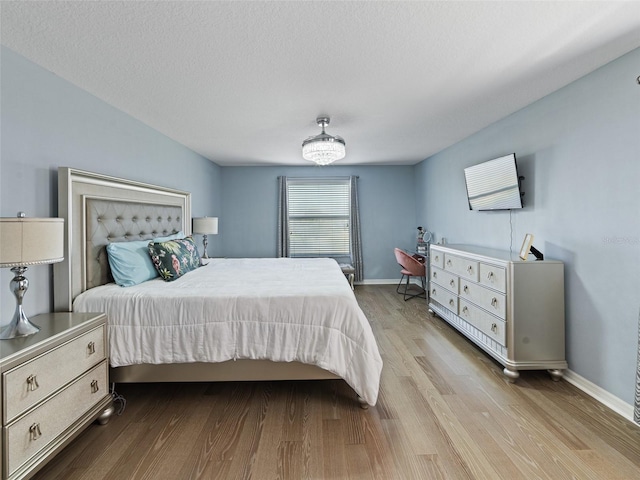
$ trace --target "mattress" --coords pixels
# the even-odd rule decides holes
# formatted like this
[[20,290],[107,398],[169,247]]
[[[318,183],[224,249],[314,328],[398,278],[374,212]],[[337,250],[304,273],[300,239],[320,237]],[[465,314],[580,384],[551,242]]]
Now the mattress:
[[165,282],[159,278],[131,287],[121,287],[109,284],[93,288],[77,296],[73,303],[74,312],[106,312],[108,318],[111,365],[115,367],[129,365],[204,362],[219,362],[236,359],[266,359],[278,362],[296,361],[315,365],[342,377],[369,405],[374,405],[377,398],[382,367],[382,361],[371,327],[335,259],[320,258],[308,259],[271,258],[267,259],[216,259],[172,282]]

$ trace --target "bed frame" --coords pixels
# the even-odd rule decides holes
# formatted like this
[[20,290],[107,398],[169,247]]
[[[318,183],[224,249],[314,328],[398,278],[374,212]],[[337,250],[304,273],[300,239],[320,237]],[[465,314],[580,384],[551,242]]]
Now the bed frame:
[[[111,281],[105,247],[109,242],[148,239],[181,231],[191,235],[191,193],[60,166],[58,170],[58,215],[65,220],[65,250],[64,261],[54,265],[54,302],[56,311],[72,311],[73,299],[85,290]],[[297,362],[274,362],[266,360],[239,359],[220,363],[198,363],[151,365],[147,364],[110,368],[110,381],[117,383],[146,382],[296,380],[339,379],[336,375],[318,367]]]

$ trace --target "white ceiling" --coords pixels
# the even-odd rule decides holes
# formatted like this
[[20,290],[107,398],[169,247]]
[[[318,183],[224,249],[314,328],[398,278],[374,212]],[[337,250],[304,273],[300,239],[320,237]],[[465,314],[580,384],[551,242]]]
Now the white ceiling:
[[345,138],[348,152],[341,164],[414,164],[586,74],[640,45],[640,2],[592,1],[425,2],[233,1],[1,1],[1,43],[220,165],[306,165],[301,156],[301,142],[320,131],[314,120],[320,113],[332,117],[327,132]]

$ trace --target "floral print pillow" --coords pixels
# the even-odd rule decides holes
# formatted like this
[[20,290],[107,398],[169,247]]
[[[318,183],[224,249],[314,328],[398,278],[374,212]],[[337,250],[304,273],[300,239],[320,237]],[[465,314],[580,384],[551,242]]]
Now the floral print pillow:
[[163,242],[149,242],[148,248],[152,263],[164,281],[172,281],[197,268],[200,266],[200,259],[197,248],[192,236]]

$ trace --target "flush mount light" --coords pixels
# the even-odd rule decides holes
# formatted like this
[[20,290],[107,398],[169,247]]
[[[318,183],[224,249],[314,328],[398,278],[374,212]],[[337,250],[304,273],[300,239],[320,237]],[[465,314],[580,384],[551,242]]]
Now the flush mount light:
[[322,132],[318,135],[307,138],[302,145],[302,154],[304,159],[314,162],[319,165],[327,165],[345,157],[346,152],[344,139],[338,136],[331,136],[325,132],[325,128],[330,124],[330,117],[318,117],[316,120],[317,124],[322,128]]

